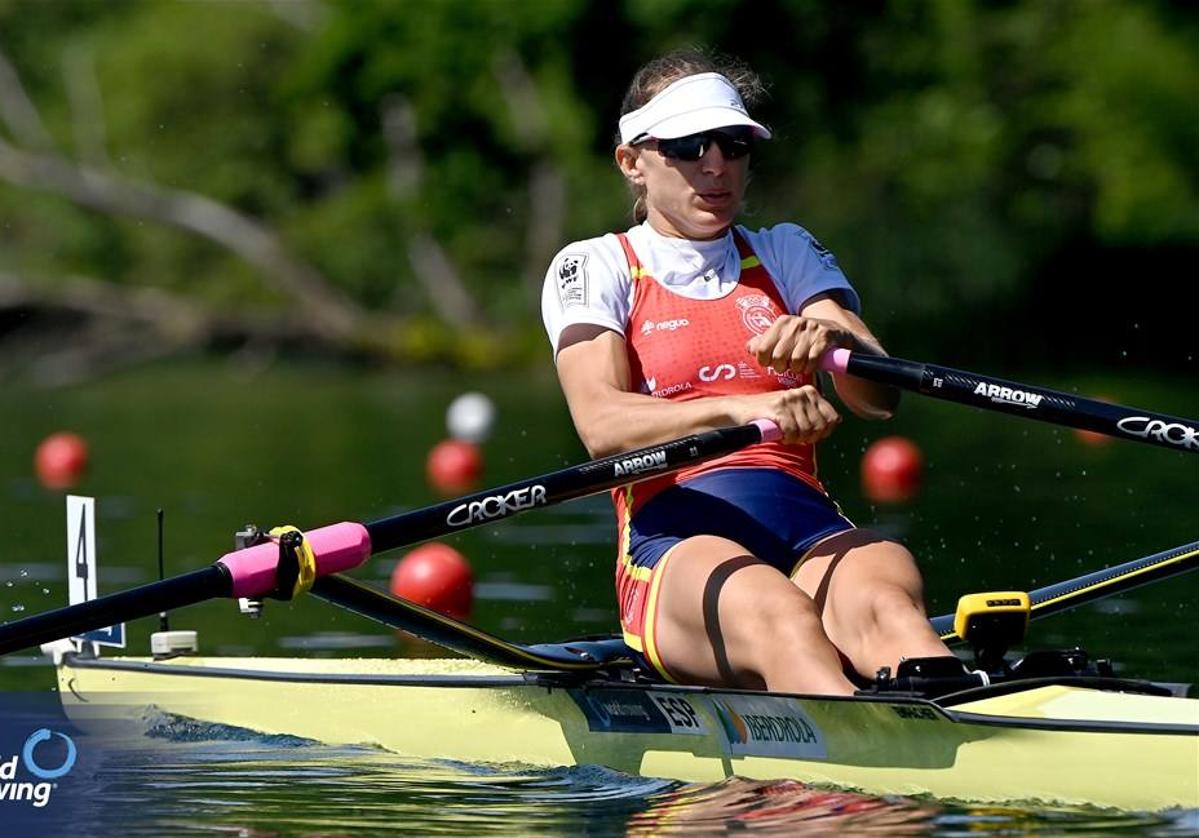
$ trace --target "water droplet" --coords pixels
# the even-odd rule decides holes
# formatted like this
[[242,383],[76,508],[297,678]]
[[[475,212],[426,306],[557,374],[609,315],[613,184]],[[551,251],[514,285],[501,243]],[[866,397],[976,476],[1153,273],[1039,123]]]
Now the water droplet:
[[22,604],[14,604],[11,608],[12,612],[19,613],[25,611],[25,606]]

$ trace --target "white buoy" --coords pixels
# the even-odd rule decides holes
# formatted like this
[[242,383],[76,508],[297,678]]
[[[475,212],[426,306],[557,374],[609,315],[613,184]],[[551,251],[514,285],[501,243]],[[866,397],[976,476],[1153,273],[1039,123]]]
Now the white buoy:
[[451,437],[477,444],[486,440],[490,435],[495,417],[495,405],[488,396],[477,392],[468,392],[460,395],[452,401],[447,410],[446,417],[447,430]]

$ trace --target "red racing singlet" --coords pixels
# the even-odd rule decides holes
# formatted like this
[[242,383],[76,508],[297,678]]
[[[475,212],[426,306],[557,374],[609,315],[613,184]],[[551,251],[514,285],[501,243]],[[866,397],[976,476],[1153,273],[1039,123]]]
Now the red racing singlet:
[[[654,397],[682,401],[709,396],[751,394],[794,388],[812,383],[813,377],[786,372],[781,375],[760,365],[744,348],[749,339],[764,332],[786,310],[775,284],[739,231],[732,229],[741,262],[740,280],[732,292],[720,298],[700,300],[682,296],[661,285],[643,268],[625,233],[617,234],[627,259],[635,290],[625,333],[632,388]],[[699,474],[716,469],[735,467],[776,468],[796,477],[825,493],[816,475],[815,453],[812,444],[788,445],[781,442],[762,443],[701,464],[614,490],[613,497],[619,522],[624,522],[643,502],[664,489]]]

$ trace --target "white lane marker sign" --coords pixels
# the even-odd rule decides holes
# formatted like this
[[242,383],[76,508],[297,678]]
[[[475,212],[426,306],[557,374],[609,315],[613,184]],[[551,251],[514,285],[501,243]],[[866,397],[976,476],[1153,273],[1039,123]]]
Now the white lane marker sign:
[[[67,552],[69,603],[73,605],[97,598],[97,562],[95,532],[95,499],[90,497],[68,495],[66,499],[67,523]],[[125,628],[124,623],[91,631],[78,636],[79,639],[107,646],[125,648]]]

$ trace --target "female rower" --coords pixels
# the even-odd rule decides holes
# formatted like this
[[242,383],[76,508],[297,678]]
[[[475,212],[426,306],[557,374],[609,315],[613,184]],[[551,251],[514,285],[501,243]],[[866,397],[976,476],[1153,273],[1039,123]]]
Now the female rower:
[[[554,349],[559,378],[579,436],[594,457],[766,417],[783,428],[783,441],[758,445],[713,461],[614,491],[619,530],[617,588],[624,639],[660,675],[679,682],[810,693],[852,694],[848,668],[867,678],[902,658],[949,655],[924,615],[921,574],[904,546],[848,522],[817,480],[813,446],[838,427],[840,416],[816,386],[817,360],[831,347],[881,355],[884,350],[858,315],[859,299],[829,252],[797,224],[782,224],[755,232],[736,224],[755,143],[772,135],[745,110],[762,96],[762,83],[749,67],[734,59],[686,49],[651,61],[637,72],[624,99],[614,160],[635,196],[634,228],[570,244],[557,255],[546,275],[542,312]],[[861,418],[888,418],[897,407],[898,392],[860,379],[833,377],[841,402]]]

